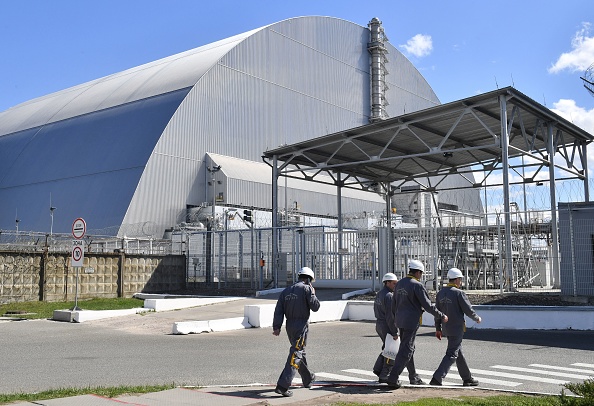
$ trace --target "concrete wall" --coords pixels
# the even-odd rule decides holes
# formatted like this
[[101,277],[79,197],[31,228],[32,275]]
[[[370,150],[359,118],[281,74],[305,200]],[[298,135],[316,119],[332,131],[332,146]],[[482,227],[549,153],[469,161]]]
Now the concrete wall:
[[[129,255],[122,253],[104,253],[98,254],[86,253],[83,267],[78,269],[78,299],[125,297],[129,297],[138,292],[169,292],[178,291],[185,288],[186,278],[186,257],[182,255]],[[77,287],[77,269],[70,267],[70,253],[18,252],[0,251],[0,303],[40,300],[45,301],[67,301],[74,300]]]

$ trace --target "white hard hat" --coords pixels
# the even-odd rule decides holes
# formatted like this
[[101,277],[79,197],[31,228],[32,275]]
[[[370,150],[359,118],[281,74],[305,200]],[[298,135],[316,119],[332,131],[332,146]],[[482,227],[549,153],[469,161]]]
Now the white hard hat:
[[422,262],[418,260],[410,260],[408,264],[408,268],[411,270],[417,270],[423,272],[425,268]]
[[395,274],[393,273],[387,273],[383,276],[382,281],[382,282],[393,281],[397,281],[397,278]]
[[298,272],[298,276],[303,276],[301,275],[309,276],[312,280],[313,282],[315,279],[314,274],[311,268],[307,267],[304,267]]
[[463,274],[460,269],[454,267],[454,268],[449,269],[447,274],[447,278],[450,280],[464,277]]

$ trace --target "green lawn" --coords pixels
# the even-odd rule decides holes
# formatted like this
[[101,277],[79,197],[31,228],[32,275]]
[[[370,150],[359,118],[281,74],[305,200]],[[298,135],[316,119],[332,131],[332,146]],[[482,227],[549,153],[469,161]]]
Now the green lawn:
[[157,392],[174,388],[176,386],[172,384],[170,385],[140,386],[124,386],[111,388],[107,387],[92,387],[78,389],[74,388],[67,388],[52,390],[29,394],[25,393],[13,394],[0,394],[0,404],[4,405],[17,402],[33,402],[45,400],[78,396],[88,394],[94,394],[111,398],[127,394],[142,394],[146,393]]
[[[60,302],[52,302],[30,301],[26,302],[12,303],[0,305],[0,316],[30,319],[48,319],[52,318],[54,310],[72,309],[74,306],[74,301]],[[126,309],[143,307],[144,300],[133,298],[97,298],[88,300],[78,300],[78,307],[85,310],[109,310]]]

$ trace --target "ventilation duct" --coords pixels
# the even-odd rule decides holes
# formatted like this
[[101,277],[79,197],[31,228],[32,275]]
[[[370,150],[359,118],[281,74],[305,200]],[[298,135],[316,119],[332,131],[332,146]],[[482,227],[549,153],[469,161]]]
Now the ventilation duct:
[[370,122],[375,122],[387,118],[388,116],[385,109],[388,104],[386,97],[386,92],[388,88],[386,84],[385,78],[388,73],[386,66],[388,62],[387,56],[388,52],[384,44],[388,39],[385,34],[380,20],[375,16],[368,25],[370,32],[370,41],[368,44],[368,49],[370,55],[371,106]]

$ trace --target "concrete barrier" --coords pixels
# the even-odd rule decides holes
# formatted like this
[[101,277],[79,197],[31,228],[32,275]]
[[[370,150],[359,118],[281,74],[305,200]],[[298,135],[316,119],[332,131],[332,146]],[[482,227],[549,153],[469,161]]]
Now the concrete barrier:
[[207,332],[215,332],[235,330],[248,328],[252,328],[246,317],[236,317],[236,318],[202,321],[197,321],[177,322],[173,324],[172,334],[197,334]]
[[323,279],[316,279],[314,283],[315,288],[319,288],[321,289],[325,288],[340,289],[366,289],[381,288],[382,284],[375,283],[375,287],[372,280],[345,280]]
[[152,310],[145,308],[134,308],[132,309],[106,310],[54,310],[52,320],[58,321],[73,322],[81,323],[86,321],[97,320],[107,318],[144,313]]
[[[594,306],[586,306],[552,307],[546,306],[504,306],[478,305],[473,307],[482,319],[481,325],[466,317],[467,328],[496,329],[527,329],[550,330],[594,330]],[[311,312],[310,323],[344,320],[361,321],[375,321],[372,301],[323,301],[318,312]],[[266,304],[264,305],[249,305],[244,307],[244,314],[250,324],[254,327],[272,327],[275,304]],[[433,316],[424,311],[422,325],[431,327],[435,326]]]
[[366,294],[372,291],[372,289],[371,288],[368,288],[359,290],[356,291],[348,292],[342,295],[341,298],[344,300],[349,299],[349,298],[354,296]]
[[271,327],[273,322],[274,311],[276,304],[263,304],[261,305],[248,305],[244,306],[244,315],[247,319],[250,325],[254,327]]
[[171,298],[161,299],[153,298],[144,300],[144,308],[151,309],[155,311],[166,311],[182,309],[192,307],[196,307],[218,303],[233,301],[243,299],[240,297],[206,297],[200,298],[193,297],[189,298]]
[[286,288],[273,288],[275,289],[270,289],[259,291],[256,292],[256,297],[259,297],[271,294],[279,293],[283,291]]

